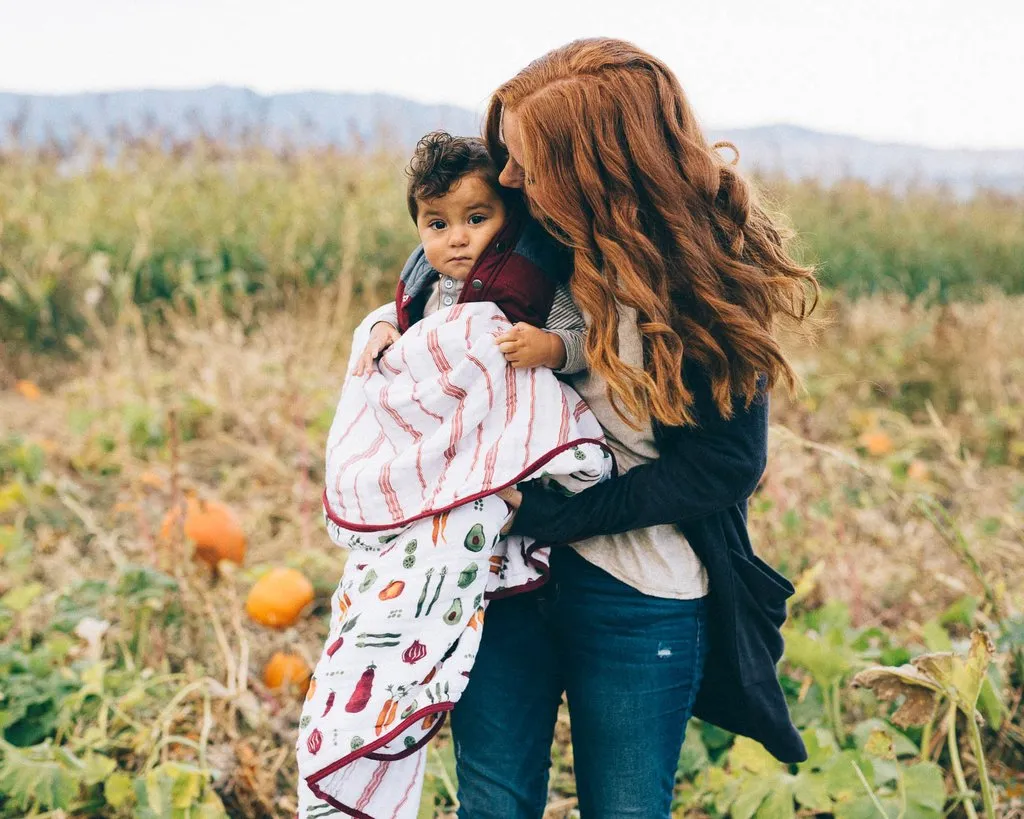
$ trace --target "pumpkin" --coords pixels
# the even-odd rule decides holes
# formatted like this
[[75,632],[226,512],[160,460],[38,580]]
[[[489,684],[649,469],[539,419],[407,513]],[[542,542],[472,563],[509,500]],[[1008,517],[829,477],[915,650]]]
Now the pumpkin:
[[[218,501],[188,497],[184,521],[184,534],[195,545],[195,556],[214,567],[221,560],[226,560],[239,564],[243,562],[246,550],[246,537],[237,518],[229,507]],[[166,540],[171,539],[177,509],[171,509],[165,517],[161,529],[161,537]]]
[[891,437],[885,432],[880,430],[864,432],[859,439],[859,444],[866,449],[869,454],[876,457],[890,454],[894,448],[894,444]]
[[23,397],[30,401],[37,401],[41,396],[41,390],[34,382],[27,380],[18,380],[15,385],[15,390]]
[[304,696],[310,688],[311,682],[311,670],[305,660],[297,654],[281,652],[275,652],[264,667],[263,680],[267,687],[273,689],[296,686]]
[[254,584],[247,597],[245,607],[248,614],[254,621],[270,627],[283,628],[295,623],[304,607],[314,599],[314,589],[309,580],[299,571],[291,568],[278,567],[273,569],[262,577]]

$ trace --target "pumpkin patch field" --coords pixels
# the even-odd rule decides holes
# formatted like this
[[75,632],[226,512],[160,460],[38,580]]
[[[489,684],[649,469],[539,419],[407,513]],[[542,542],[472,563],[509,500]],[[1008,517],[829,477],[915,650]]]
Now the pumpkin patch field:
[[[0,153],[0,817],[292,817],[296,811],[294,749],[301,703],[319,684],[309,676],[324,646],[333,594],[346,556],[326,538],[320,504],[325,444],[355,324],[388,297],[416,235],[404,210],[403,157],[387,153],[289,152],[203,142],[158,148],[156,139],[135,142],[113,159],[87,150]],[[759,554],[795,581],[780,676],[811,757],[799,766],[782,766],[751,742],[694,720],[679,758],[674,817],[909,819],[1024,816],[1024,202],[983,193],[968,202],[925,189],[901,196],[845,182],[831,188],[763,179],[762,186],[800,234],[800,255],[820,264],[824,292],[814,339],[787,330],[786,343],[804,383],[798,395],[772,394],[769,466],[749,505],[750,536]],[[422,818],[453,816],[457,807],[453,747],[446,727],[430,746]],[[569,714],[562,708],[552,750],[549,819],[576,816]],[[382,601],[403,592],[397,583],[381,586]],[[361,694],[344,689],[339,705]]]

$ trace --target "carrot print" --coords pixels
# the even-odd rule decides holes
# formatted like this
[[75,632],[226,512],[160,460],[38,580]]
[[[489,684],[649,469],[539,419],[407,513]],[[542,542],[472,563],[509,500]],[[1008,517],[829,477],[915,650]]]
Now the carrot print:
[[389,698],[385,702],[378,716],[375,727],[376,736],[380,736],[388,726],[389,726],[396,720],[398,700],[394,698],[392,688],[388,687]]
[[437,547],[439,538],[446,544],[445,533],[446,525],[450,514],[450,510],[441,513],[433,517],[432,536],[433,545]]
[[338,638],[327,648],[326,653],[328,657],[332,657],[340,648],[343,645],[345,633],[349,632],[356,624],[360,615],[357,615],[345,623],[341,628],[341,632]]

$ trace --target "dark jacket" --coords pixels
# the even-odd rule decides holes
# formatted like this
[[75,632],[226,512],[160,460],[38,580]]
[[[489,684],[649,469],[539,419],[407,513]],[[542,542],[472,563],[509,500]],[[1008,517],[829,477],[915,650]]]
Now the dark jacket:
[[[490,301],[497,303],[511,322],[524,322],[543,328],[551,309],[557,284],[565,279],[571,268],[571,256],[519,207],[511,207],[505,224],[475,264],[460,292],[458,303]],[[409,258],[402,271],[396,293],[399,329],[403,333],[422,318],[431,285],[439,275],[426,259],[420,246]]]
[[709,584],[708,613],[710,644],[702,683],[695,707],[695,716],[761,743],[777,758],[786,763],[806,760],[806,749],[791,720],[775,669],[784,649],[780,628],[786,617],[786,600],[795,591],[788,581],[754,554],[747,531],[747,501],[766,468],[769,399],[765,392],[746,409],[742,398],[735,398],[733,418],[724,420],[712,400],[709,377],[698,365],[688,362],[684,368],[684,382],[694,395],[695,427],[654,427],[660,458],[569,498],[536,485],[522,485],[523,500],[511,532],[559,544],[666,523],[676,523],[707,570]]

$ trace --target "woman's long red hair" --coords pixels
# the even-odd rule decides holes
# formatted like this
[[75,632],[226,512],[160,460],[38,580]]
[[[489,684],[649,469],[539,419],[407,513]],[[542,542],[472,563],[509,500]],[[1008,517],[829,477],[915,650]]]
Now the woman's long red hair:
[[[774,334],[775,319],[784,315],[801,322],[816,307],[819,291],[813,268],[797,264],[785,249],[783,232],[760,205],[750,184],[708,144],[675,76],[662,62],[625,41],[601,38],[576,41],[540,57],[495,92],[486,118],[486,140],[499,168],[508,158],[501,132],[503,110],[514,110],[520,123],[527,202],[550,231],[575,250],[575,268],[570,287],[579,306],[591,318],[586,348],[589,367],[606,380],[615,409],[633,426],[651,417],[666,425],[692,424],[692,394],[682,380],[683,357],[699,362],[710,375],[715,403],[724,417],[731,417],[733,395],[742,394],[748,404],[757,395],[759,375],[766,375],[769,388],[782,378],[792,390],[798,381]],[[636,309],[647,368],[625,366],[618,356],[618,302]]]

